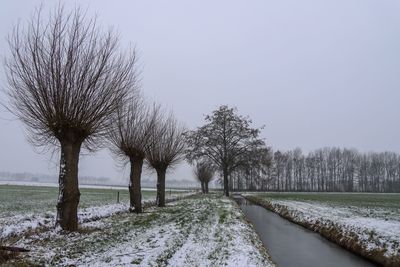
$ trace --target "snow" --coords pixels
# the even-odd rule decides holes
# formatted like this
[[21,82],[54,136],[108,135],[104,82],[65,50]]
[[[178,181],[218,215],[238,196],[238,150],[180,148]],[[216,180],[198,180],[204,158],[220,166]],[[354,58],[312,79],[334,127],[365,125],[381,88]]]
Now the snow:
[[268,200],[275,208],[280,209],[285,206],[289,212],[291,217],[298,222],[307,222],[313,224],[317,222],[321,224],[335,224],[343,231],[348,233],[352,232],[357,234],[359,240],[368,250],[381,249],[386,249],[385,255],[389,257],[400,254],[399,242],[400,242],[400,213],[391,213],[384,209],[380,210],[378,209],[373,211],[368,208],[356,206],[345,206],[331,205],[324,203],[310,201],[276,200],[267,198]]
[[[56,212],[32,213],[17,214],[13,216],[5,217],[0,217],[0,225],[2,226],[0,229],[0,239],[6,239],[12,237],[17,237],[32,231],[42,231],[54,227],[56,223]],[[129,205],[126,203],[120,203],[118,204],[111,204],[89,207],[82,209],[78,209],[78,217],[79,223],[94,221],[117,214],[129,211]],[[183,193],[178,196],[173,196],[165,200],[169,201],[177,200],[176,199],[194,194],[192,191],[187,193]],[[156,201],[145,199],[142,204],[148,207],[154,205]]]
[[80,233],[66,233],[58,229],[53,229],[20,239],[15,245],[31,248],[33,252],[20,259],[24,263],[47,265],[104,266],[267,266],[274,266],[251,225],[247,223],[243,214],[237,205],[230,199],[219,196],[198,196],[168,204],[166,208],[149,208],[146,213],[138,214],[124,213],[81,224],[84,231]]
[[0,221],[0,222],[2,226],[0,230],[0,239],[4,239],[11,236],[16,236],[21,234],[30,230],[34,230],[38,228],[47,224],[51,221],[56,221],[54,220],[50,220],[45,217],[37,216],[33,215],[29,217],[28,217],[21,215],[17,215],[12,217],[8,219],[8,221],[13,223],[7,223],[3,221]]

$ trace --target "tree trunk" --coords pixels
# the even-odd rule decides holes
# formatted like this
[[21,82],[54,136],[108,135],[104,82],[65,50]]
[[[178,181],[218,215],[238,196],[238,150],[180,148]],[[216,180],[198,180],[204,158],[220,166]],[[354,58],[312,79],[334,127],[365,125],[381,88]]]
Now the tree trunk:
[[205,192],[205,186],[204,183],[205,185],[204,181],[201,181],[201,188],[203,195]]
[[60,162],[59,185],[59,194],[57,206],[57,218],[56,222],[63,230],[74,231],[78,229],[78,220],[77,211],[80,195],[78,183],[78,166],[81,143],[61,142],[61,155]]
[[129,211],[139,213],[143,212],[141,196],[141,176],[143,164],[143,158],[130,157],[130,162],[131,166],[130,177],[129,189],[130,199],[130,206]]
[[205,193],[208,194],[209,193],[209,189],[208,188],[209,182],[205,182]]
[[228,172],[225,167],[223,170],[223,177],[224,189],[224,193],[226,197],[229,197],[229,181]]
[[166,169],[158,169],[156,170],[157,172],[157,206],[160,207],[165,207],[165,181]]

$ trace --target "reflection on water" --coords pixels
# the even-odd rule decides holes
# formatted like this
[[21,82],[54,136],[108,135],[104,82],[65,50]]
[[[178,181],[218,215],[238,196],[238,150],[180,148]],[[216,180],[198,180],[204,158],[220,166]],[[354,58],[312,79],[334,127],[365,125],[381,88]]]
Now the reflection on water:
[[242,209],[249,221],[253,224],[263,243],[274,261],[279,267],[367,267],[375,265],[344,249],[329,241],[317,234],[291,222],[264,208],[253,204],[238,195],[235,199]]

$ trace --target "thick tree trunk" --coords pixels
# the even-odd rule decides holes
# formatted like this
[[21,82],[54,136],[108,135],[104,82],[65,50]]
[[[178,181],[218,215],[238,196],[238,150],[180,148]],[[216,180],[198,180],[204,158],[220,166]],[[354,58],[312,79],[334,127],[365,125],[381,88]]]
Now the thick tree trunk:
[[57,206],[57,224],[60,225],[63,230],[74,231],[78,229],[78,219],[77,212],[80,196],[78,181],[78,166],[81,143],[61,142],[61,157],[60,162],[59,185],[59,196]]
[[132,212],[141,213],[143,210],[142,206],[141,193],[141,176],[143,164],[143,158],[135,158],[131,157],[130,160],[131,167],[130,178],[129,188],[130,198],[130,209],[128,209]]
[[165,207],[165,183],[166,169],[157,169],[157,206],[160,207]]
[[203,184],[205,184],[202,180],[201,183],[201,189],[203,194],[206,193],[205,190],[205,185]]
[[225,168],[223,171],[223,176],[224,192],[225,196],[229,197],[229,183],[228,172]]
[[209,189],[208,188],[209,182],[205,182],[205,193],[208,194],[209,193]]

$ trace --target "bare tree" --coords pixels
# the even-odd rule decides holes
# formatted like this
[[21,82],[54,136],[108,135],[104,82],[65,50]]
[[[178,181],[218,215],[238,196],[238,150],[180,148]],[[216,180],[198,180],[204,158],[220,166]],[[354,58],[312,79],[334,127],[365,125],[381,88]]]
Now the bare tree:
[[141,199],[141,179],[142,169],[145,157],[145,152],[151,141],[151,134],[157,122],[158,114],[158,107],[150,108],[148,107],[141,96],[138,94],[133,96],[123,105],[122,104],[118,110],[117,115],[113,121],[113,127],[109,133],[109,137],[111,150],[124,164],[130,164],[130,178],[129,182],[130,204],[130,211],[134,211],[139,214],[143,211]]
[[194,131],[186,132],[186,139],[188,144],[187,155],[188,162],[192,162],[200,159],[206,157],[215,164],[219,168],[223,175],[224,194],[229,197],[229,176],[236,168],[242,164],[242,156],[257,148],[265,145],[264,141],[258,137],[261,129],[251,128],[252,121],[248,118],[237,114],[237,109],[226,106],[221,106],[211,114],[205,117],[206,124]]
[[176,120],[171,113],[168,117],[156,124],[151,133],[151,141],[146,152],[147,163],[157,171],[157,204],[160,208],[165,206],[165,178],[167,169],[172,167],[182,159],[185,148],[185,141],[183,137],[183,134],[185,130]]
[[198,181],[200,182],[203,194],[204,193],[209,193],[209,183],[214,177],[215,172],[215,168],[210,162],[204,161],[200,161],[198,162],[197,162],[194,168],[194,174]]
[[57,222],[64,230],[77,230],[77,211],[80,195],[78,184],[78,164],[81,147],[92,151],[103,144],[103,138],[109,126],[109,119],[126,96],[135,83],[135,54],[127,55],[119,53],[117,35],[110,31],[103,33],[99,28],[94,19],[88,20],[78,8],[68,14],[63,7],[59,7],[47,16],[43,16],[39,8],[25,28],[17,26],[9,37],[10,56],[6,60],[6,71],[8,80],[9,110],[25,124],[29,134],[29,140],[35,145],[44,147],[53,146],[61,148],[59,183],[59,197],[57,207]]

